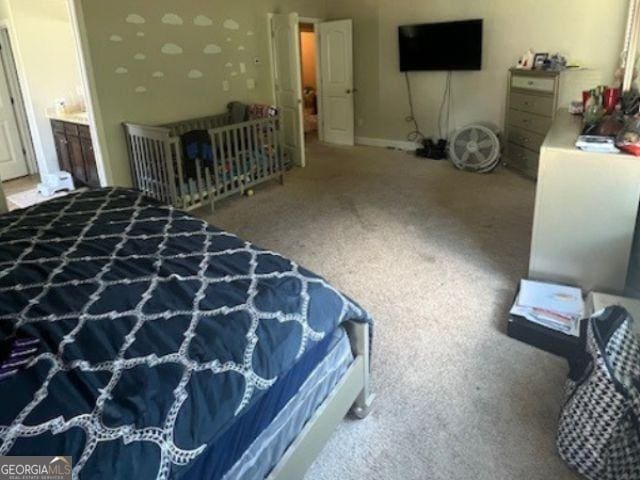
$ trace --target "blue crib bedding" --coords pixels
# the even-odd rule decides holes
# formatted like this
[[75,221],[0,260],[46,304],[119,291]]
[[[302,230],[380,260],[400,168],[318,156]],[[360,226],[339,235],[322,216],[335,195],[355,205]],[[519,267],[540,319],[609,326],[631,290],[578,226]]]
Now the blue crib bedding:
[[344,320],[370,322],[367,313],[321,278],[276,253],[255,246],[172,207],[158,205],[137,192],[121,189],[106,189],[75,194],[0,216],[0,342],[4,348],[20,339],[40,340],[32,360],[0,383],[0,455],[72,455],[76,478],[162,479],[179,478],[191,469],[209,445],[215,444],[280,381],[301,361],[308,361],[328,337]]
[[232,142],[228,145],[218,146],[214,149],[208,130],[192,130],[180,136],[182,148],[183,164],[183,171],[188,179],[195,179],[197,175],[195,163],[200,162],[201,168],[216,169],[222,181],[228,181],[246,172],[251,172],[256,168],[267,170],[269,166],[269,157],[263,145],[255,145],[247,146],[243,149]]

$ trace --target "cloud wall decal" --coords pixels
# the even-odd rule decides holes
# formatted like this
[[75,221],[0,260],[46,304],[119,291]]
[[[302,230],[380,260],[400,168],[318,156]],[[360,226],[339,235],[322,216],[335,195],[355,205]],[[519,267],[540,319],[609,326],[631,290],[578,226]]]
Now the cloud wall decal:
[[179,45],[172,43],[165,43],[161,48],[161,52],[165,54],[172,55],[176,55],[181,54],[183,53],[183,49]]
[[203,52],[203,53],[208,54],[218,54],[222,52],[222,48],[217,45],[213,44],[209,44],[204,47]]
[[178,15],[174,13],[167,13],[162,17],[161,22],[167,24],[177,26],[183,25],[183,19]]
[[210,18],[204,15],[200,14],[201,15],[198,15],[194,18],[193,23],[197,26],[202,26],[204,27],[213,25],[213,20]]
[[126,21],[127,23],[138,24],[142,24],[146,23],[146,22],[145,18],[138,14],[130,14],[126,17]]
[[239,23],[232,19],[226,19],[223,24],[224,28],[231,30],[237,30],[240,28]]

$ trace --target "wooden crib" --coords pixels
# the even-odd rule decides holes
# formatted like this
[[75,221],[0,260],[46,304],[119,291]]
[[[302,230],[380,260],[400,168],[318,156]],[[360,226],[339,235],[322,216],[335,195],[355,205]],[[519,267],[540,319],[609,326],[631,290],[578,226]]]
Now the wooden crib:
[[[237,193],[243,193],[253,186],[275,178],[284,181],[285,164],[278,116],[237,123],[233,123],[230,112],[218,115],[188,120],[159,126],[153,126],[125,123],[132,174],[135,187],[150,197],[185,210],[191,210],[208,204],[213,211],[215,201]],[[198,130],[207,131],[210,145],[211,158],[185,158],[181,135]],[[188,165],[184,162],[194,162],[196,166]]]

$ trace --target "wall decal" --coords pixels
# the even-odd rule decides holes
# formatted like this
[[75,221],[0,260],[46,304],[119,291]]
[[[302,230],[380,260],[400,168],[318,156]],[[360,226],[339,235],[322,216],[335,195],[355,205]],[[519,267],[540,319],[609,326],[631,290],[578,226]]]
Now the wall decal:
[[230,83],[226,80],[222,82],[222,87],[225,92],[230,90]]
[[116,74],[126,74],[128,73],[128,69],[124,67],[121,66],[121,67],[116,68],[115,71]]
[[203,53],[208,54],[218,54],[222,52],[222,48],[217,45],[213,44],[209,44],[204,47],[203,52]]
[[136,14],[130,14],[126,17],[126,21],[127,23],[138,24],[143,24],[146,22],[145,18],[140,15]]
[[201,71],[194,69],[193,69],[188,72],[187,77],[191,79],[197,79],[203,77],[203,73]]
[[145,54],[141,53],[136,53],[133,58],[136,60],[140,60],[138,61],[145,60],[147,58]]
[[246,83],[248,90],[254,90],[255,88],[255,79],[251,78],[246,79]]
[[162,78],[166,75],[161,71],[156,71],[152,73],[152,77],[155,78]]
[[177,26],[183,25],[183,20],[179,15],[172,13],[167,13],[162,17],[161,22],[167,24]]
[[143,86],[138,86],[135,88],[135,92],[138,93],[143,93],[147,92],[147,88]]
[[208,17],[204,15],[200,14],[194,18],[193,23],[198,26],[202,26],[204,27],[213,25],[213,20]]
[[145,35],[145,33],[141,31],[139,31],[135,34],[139,37],[144,37]]
[[246,73],[246,64],[241,62],[239,65],[240,71],[242,74]]
[[224,28],[231,30],[238,30],[240,26],[239,25],[237,21],[230,19],[226,19],[223,24]]
[[123,38],[121,36],[117,35],[114,34],[109,37],[109,40],[113,42],[122,42],[123,40]]
[[162,53],[172,55],[176,55],[181,54],[183,53],[183,49],[179,46],[173,43],[167,43],[162,46],[161,51]]

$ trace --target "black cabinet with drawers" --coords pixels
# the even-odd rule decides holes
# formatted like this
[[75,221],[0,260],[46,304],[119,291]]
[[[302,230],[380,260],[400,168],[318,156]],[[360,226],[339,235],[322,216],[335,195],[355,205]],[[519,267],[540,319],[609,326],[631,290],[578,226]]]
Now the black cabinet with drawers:
[[96,188],[100,186],[92,141],[90,133],[89,127],[85,125],[57,120],[51,120],[53,133],[59,165],[61,170],[69,172],[72,176],[77,187],[84,186]]

